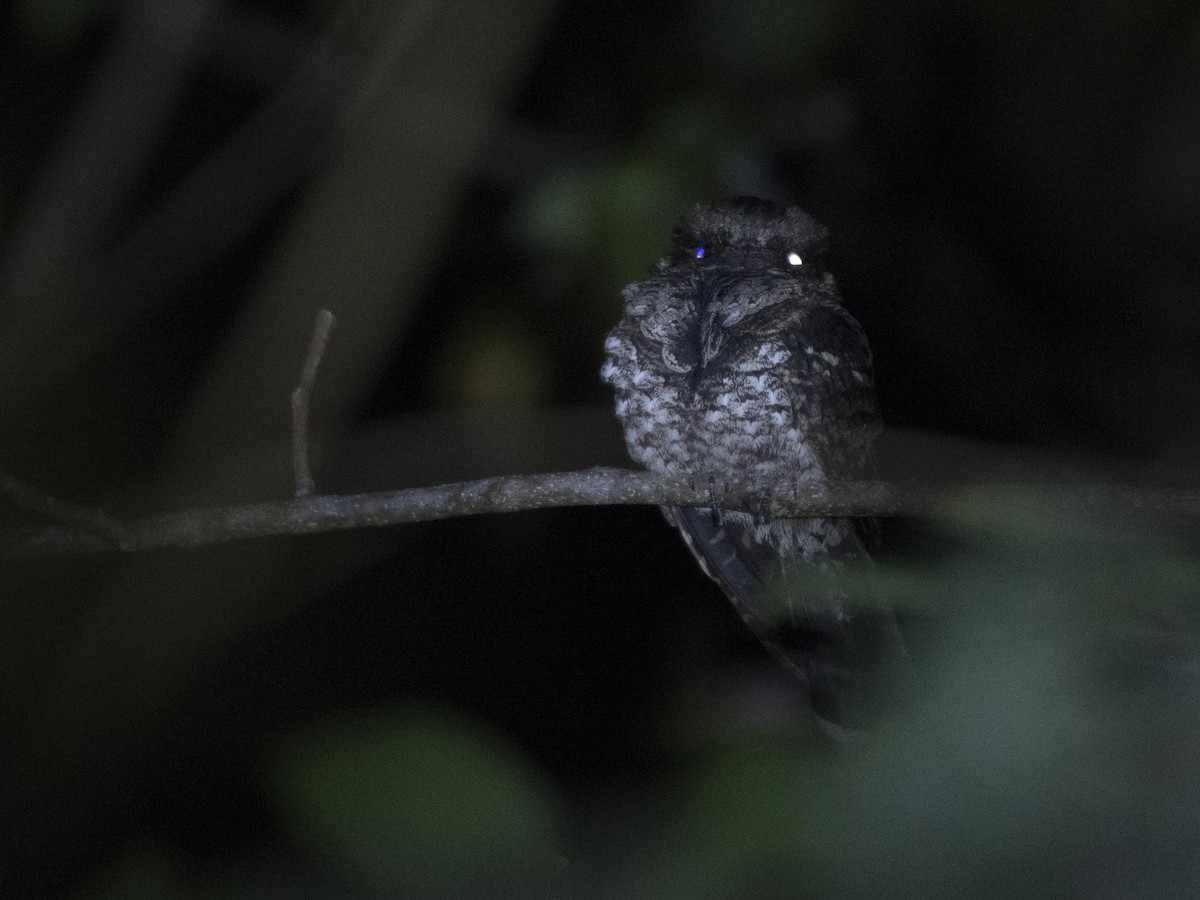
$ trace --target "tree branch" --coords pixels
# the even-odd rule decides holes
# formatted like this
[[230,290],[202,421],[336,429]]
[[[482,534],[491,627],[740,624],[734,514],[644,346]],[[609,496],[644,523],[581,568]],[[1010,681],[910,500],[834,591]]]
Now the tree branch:
[[[130,551],[167,547],[192,547],[253,537],[311,533],[553,507],[642,504],[709,507],[709,482],[679,482],[643,472],[599,467],[575,472],[497,477],[437,486],[367,494],[302,497],[284,501],[198,509],[158,515],[116,525],[110,534],[69,519],[71,524],[0,530],[0,558],[12,559],[121,550]],[[790,486],[763,506],[762,485],[716,483],[716,497],[723,509],[748,511],[776,518],[835,515],[885,517],[922,517],[937,513],[962,496],[964,487],[902,486],[878,482],[847,482],[838,484]],[[1161,492],[1125,487],[1036,487],[1060,508],[1118,514],[1200,517],[1200,492]],[[974,490],[1018,490],[1020,485],[975,485]],[[56,514],[64,504],[54,503]]]

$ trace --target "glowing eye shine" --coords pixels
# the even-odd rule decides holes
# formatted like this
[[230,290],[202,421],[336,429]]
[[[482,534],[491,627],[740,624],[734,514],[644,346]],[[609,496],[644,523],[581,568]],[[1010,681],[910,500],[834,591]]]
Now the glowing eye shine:
[[801,256],[794,251],[787,254],[786,259],[789,265],[794,266],[801,266],[803,263]]
[[705,247],[702,245],[700,245],[695,248],[695,259],[703,259],[705,255]]

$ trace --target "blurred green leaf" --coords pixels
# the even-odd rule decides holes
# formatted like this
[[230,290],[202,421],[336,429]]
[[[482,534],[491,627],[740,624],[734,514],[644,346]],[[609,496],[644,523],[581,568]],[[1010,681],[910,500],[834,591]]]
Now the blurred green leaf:
[[124,849],[111,858],[95,873],[71,893],[72,900],[168,900],[186,895],[187,883],[180,873],[181,864],[161,848],[146,844],[135,844]]
[[554,853],[557,840],[557,803],[550,788],[529,762],[497,734],[478,723],[446,709],[416,708],[322,721],[287,736],[274,756],[272,778],[279,813],[286,827],[322,855],[333,858],[365,880],[428,895],[453,895],[487,886],[498,895],[517,894],[552,876],[560,864]]
[[518,239],[544,257],[549,268],[591,272],[590,289],[615,293],[623,284],[647,274],[657,252],[666,250],[673,225],[692,204],[721,195],[736,133],[730,135],[732,117],[723,102],[700,94],[676,97],[649,123],[636,142],[610,157],[547,175],[515,216],[513,228]]
[[435,384],[440,400],[453,407],[488,408],[536,408],[547,403],[551,392],[548,347],[515,317],[501,309],[478,314],[470,314],[455,324],[446,341],[435,367]]
[[812,818],[812,799],[826,773],[817,755],[803,754],[785,742],[750,738],[716,752],[705,753],[690,773],[670,790],[660,805],[672,813],[654,869],[645,884],[636,891],[638,896],[708,898],[762,896],[763,880],[774,881],[782,896],[804,896],[796,887],[811,884],[811,876],[800,877],[797,873],[812,870],[811,850],[819,845],[810,831],[820,824]]
[[21,32],[29,43],[35,46],[58,50],[68,49],[80,39],[83,33],[112,3],[108,0],[17,0],[13,8],[14,16]]

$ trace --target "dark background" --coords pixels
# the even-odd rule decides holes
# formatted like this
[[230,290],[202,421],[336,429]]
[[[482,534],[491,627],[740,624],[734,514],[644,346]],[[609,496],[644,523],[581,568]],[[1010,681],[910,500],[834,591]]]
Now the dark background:
[[[957,467],[1193,480],[1200,430],[1194,411],[1200,384],[1200,15],[1193,4],[858,3],[713,0],[698,2],[128,2],[25,0],[4,6],[0,86],[0,467],[63,498],[124,514],[289,496],[288,399],[319,306],[340,319],[314,397],[318,490],[348,493],[626,461],[599,368],[622,285],[648,271],[689,205],[741,193],[800,205],[830,227],[841,290],[872,340],[885,421],[884,472],[897,477]],[[963,796],[927,770],[939,752],[966,773],[995,772],[992,737],[935,744],[879,740],[872,763],[828,757],[796,697],[653,509],[614,508],[549,511],[196,549],[7,563],[0,600],[0,884],[17,896],[336,896],[496,894],[718,896],[878,895],[916,845],[945,850],[908,884],[928,897],[1020,870],[1035,893],[1066,885],[1170,892],[1190,882],[1187,829],[1140,816],[1163,805],[1128,787],[1135,765],[1095,775],[1112,817],[1087,833],[1032,781],[1010,809],[1003,799],[1030,760],[1002,752],[1002,781]],[[1179,626],[1190,622],[1195,555],[1163,536],[1045,526],[1040,516],[896,529],[897,557],[923,559],[947,596],[1004,584],[1027,613],[1033,585],[1057,584],[1074,618],[1039,632],[1059,636],[1112,624],[1078,597],[1134,597]],[[1016,645],[997,680],[979,648],[1005,645],[969,629],[944,643],[948,684],[988,683],[986,695],[895,716],[901,731],[983,708],[1062,726],[1086,747],[1147,730],[1130,720],[1129,680],[1105,676],[1120,696],[1058,708],[1023,680],[1047,655],[1076,657],[1079,644]],[[1196,689],[1160,661],[1159,619],[1108,668],[1169,671],[1172,698]],[[499,830],[522,861],[511,884],[473,875]],[[821,841],[863,850],[868,875],[840,880]],[[1134,551],[1152,559],[1140,586],[1095,564]],[[936,811],[928,830],[907,834],[917,807],[871,805],[910,790]],[[1088,765],[1066,750],[1038,771],[1050,785]],[[844,812],[837,790],[871,783],[859,815]],[[1117,835],[1128,814],[1144,826],[1132,850]],[[953,562],[962,546],[1006,568]],[[1016,834],[1041,834],[1033,867]],[[392,854],[410,825],[420,852]],[[378,758],[420,761],[378,775]],[[480,801],[501,783],[512,806]],[[388,819],[415,802],[425,819]],[[1071,680],[1052,665],[1040,686]],[[1034,727],[1029,746],[1053,745]]]

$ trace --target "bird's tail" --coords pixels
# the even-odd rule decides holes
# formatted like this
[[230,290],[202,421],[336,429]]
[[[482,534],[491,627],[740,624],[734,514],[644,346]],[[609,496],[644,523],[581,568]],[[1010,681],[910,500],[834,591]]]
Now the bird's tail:
[[[750,515],[725,512],[718,522],[709,509],[678,507],[663,509],[669,521],[677,527],[703,570],[720,586],[749,627],[771,654],[806,685],[814,712],[837,735],[862,729],[873,688],[870,677],[877,674],[881,655],[888,664],[907,654],[892,611],[875,606],[855,606],[842,588],[838,574],[847,566],[871,564],[869,557],[850,519],[793,520],[771,524],[796,543],[784,551],[766,532],[771,526],[758,525]],[[798,565],[804,569],[805,595],[796,597],[783,579]]]

